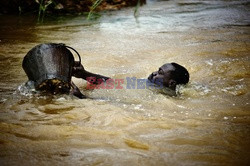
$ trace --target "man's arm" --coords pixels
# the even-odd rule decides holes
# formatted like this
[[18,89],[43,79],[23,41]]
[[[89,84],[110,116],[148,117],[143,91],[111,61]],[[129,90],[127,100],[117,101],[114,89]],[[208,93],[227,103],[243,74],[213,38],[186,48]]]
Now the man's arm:
[[[111,78],[97,74],[92,73],[85,70],[83,66],[80,64],[78,63],[80,62],[75,62],[75,67],[74,65],[72,75],[77,78],[81,78],[86,80],[89,81],[91,80],[88,78],[95,78],[95,81],[90,83],[94,84],[100,84],[101,82],[105,82],[107,80]],[[101,80],[103,81],[100,81]]]
[[71,94],[81,99],[83,99],[87,97],[81,93],[79,89],[73,82],[74,81],[71,81],[71,85],[72,89],[70,92]]

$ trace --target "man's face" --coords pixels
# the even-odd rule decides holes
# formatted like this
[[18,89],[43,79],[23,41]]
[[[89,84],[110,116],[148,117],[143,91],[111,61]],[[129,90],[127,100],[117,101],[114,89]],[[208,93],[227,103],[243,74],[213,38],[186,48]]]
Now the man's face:
[[176,70],[175,69],[175,68],[172,64],[168,63],[169,64],[165,64],[158,69],[160,70],[153,72],[150,76],[149,74],[148,80],[153,83],[155,83],[159,85],[164,85],[162,86],[168,87],[172,89],[175,89],[176,85],[176,82],[174,81],[172,71]]

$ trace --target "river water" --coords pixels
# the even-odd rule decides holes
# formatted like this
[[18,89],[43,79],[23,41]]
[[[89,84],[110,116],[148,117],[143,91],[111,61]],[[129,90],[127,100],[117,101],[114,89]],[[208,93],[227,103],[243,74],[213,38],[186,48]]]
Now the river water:
[[[118,11],[102,12],[101,17],[89,22],[84,16],[46,17],[44,23],[37,23],[34,16],[0,16],[0,77],[0,161],[1,165],[134,165],[247,165],[250,161],[250,108],[249,104],[250,62],[249,54],[250,48],[250,1],[185,1],[177,0],[175,1],[150,1],[144,6],[139,9],[139,16],[134,18],[134,8],[128,8]],[[74,78],[74,81],[88,98],[83,100],[70,96],[44,96],[28,93],[24,90],[22,85],[28,80],[21,66],[22,59],[31,48],[38,44],[49,42],[64,43],[75,48],[81,55],[85,69],[117,79],[125,79],[123,89],[104,89],[86,90],[86,81]],[[190,73],[190,83],[184,87],[179,87],[178,91],[180,95],[176,97],[170,97],[163,93],[148,89],[126,89],[126,77],[146,78],[153,71],[158,70],[159,66],[169,62],[176,62],[186,67]]]

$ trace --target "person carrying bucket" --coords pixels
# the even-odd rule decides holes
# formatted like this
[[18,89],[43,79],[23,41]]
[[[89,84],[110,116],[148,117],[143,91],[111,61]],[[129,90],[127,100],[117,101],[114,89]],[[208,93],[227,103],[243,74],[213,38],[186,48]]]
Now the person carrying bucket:
[[[29,84],[31,81],[37,91],[41,91],[46,93],[59,94],[57,93],[64,94],[68,94],[72,93],[75,96],[82,99],[86,97],[80,92],[78,87],[71,81],[73,75],[78,78],[82,78],[88,81],[89,76],[95,78],[96,82],[90,82],[93,84],[99,84],[109,79],[109,77],[104,76],[92,73],[85,70],[81,64],[81,58],[78,52],[73,48],[60,43],[61,44],[51,43],[47,43],[45,44],[41,44],[36,46],[29,51],[26,55],[23,60],[22,66],[29,79]],[[69,49],[70,49],[76,52],[79,58],[79,61],[75,61],[73,55]]]

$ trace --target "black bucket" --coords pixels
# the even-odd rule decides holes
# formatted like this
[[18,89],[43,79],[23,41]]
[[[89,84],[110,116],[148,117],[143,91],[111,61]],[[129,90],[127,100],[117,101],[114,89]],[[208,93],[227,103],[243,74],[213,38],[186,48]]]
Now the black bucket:
[[31,49],[26,55],[23,60],[22,66],[29,79],[29,80],[33,81],[35,86],[36,90],[49,91],[54,93],[57,92],[64,92],[70,90],[70,85],[72,74],[72,69],[75,63],[73,55],[67,48],[71,48],[76,52],[80,60],[80,56],[73,48],[63,45],[65,44],[58,44],[51,43],[47,44],[41,44]]

